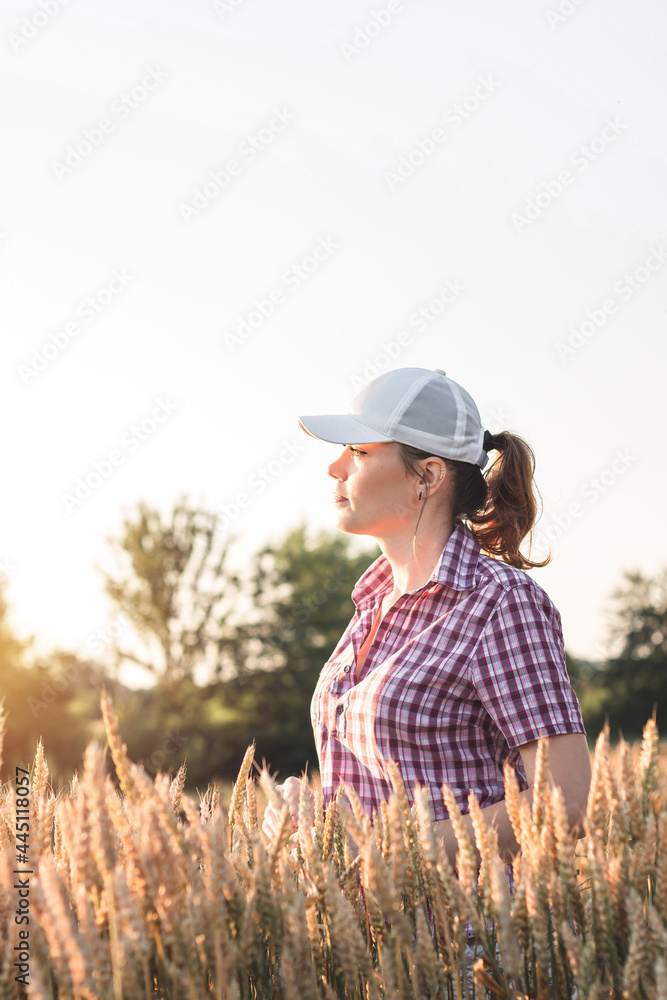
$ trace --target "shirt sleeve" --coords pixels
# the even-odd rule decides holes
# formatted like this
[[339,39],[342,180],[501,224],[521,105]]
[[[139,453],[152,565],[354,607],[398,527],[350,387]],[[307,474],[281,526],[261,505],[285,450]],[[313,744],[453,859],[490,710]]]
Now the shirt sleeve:
[[505,590],[494,614],[484,629],[472,667],[471,677],[481,702],[511,747],[515,748],[544,736],[572,733],[585,733],[579,702],[571,686],[566,667],[560,614],[544,591],[530,584]]

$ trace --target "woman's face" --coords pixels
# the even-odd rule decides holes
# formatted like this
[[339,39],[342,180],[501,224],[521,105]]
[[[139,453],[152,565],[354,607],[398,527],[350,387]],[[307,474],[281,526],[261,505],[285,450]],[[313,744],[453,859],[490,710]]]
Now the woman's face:
[[341,454],[328,468],[328,473],[335,481],[334,493],[339,529],[350,533],[365,534],[379,538],[407,531],[412,533],[419,507],[418,496],[419,482],[405,471],[400,455],[400,445],[396,442],[345,446]]

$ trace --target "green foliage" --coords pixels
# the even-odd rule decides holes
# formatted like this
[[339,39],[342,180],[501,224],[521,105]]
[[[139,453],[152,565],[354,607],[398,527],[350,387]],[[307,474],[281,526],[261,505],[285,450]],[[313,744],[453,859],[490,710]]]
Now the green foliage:
[[354,611],[350,595],[353,585],[378,552],[351,553],[347,538],[331,532],[309,539],[304,524],[255,555],[243,578],[228,567],[230,542],[222,538],[216,516],[180,502],[166,519],[143,503],[125,521],[119,537],[110,541],[117,561],[114,573],[105,573],[106,590],[128,625],[115,634],[112,655],[116,665],[138,664],[156,679],[149,690],[130,690],[113,681],[104,665],[60,649],[28,663],[26,653],[29,643],[17,639],[8,623],[5,596],[0,589],[0,689],[8,715],[6,755],[17,762],[32,758],[40,736],[48,748],[50,769],[56,779],[70,772],[96,728],[99,691],[103,685],[116,697],[123,736],[131,753],[153,775],[159,770],[173,772],[187,758],[189,783],[202,788],[214,777],[232,779],[249,742],[256,738],[258,759],[265,758],[283,777],[316,765],[309,706],[319,672]]
[[106,591],[131,625],[115,638],[115,664],[134,663],[149,671],[157,681],[150,691],[132,692],[120,701],[120,724],[131,754],[151,770],[173,770],[187,756],[189,781],[204,785],[212,776],[233,778],[249,742],[256,739],[258,759],[264,758],[284,776],[316,763],[309,708],[318,674],[355,610],[350,595],[355,582],[380,551],[351,554],[348,540],[337,533],[321,533],[311,541],[303,524],[258,552],[244,576],[228,568],[230,541],[223,538],[217,516],[190,507],[184,499],[166,520],[144,503],[125,521],[120,537],[111,540],[118,567],[116,575],[105,573]]
[[[242,572],[230,568],[232,541],[223,535],[215,515],[180,501],[167,518],[143,503],[124,523],[120,536],[110,542],[117,561],[113,572],[104,574],[107,592],[130,625],[117,632],[113,654],[116,665],[137,663],[151,674],[155,683],[149,690],[128,690],[112,680],[103,664],[61,650],[30,660],[30,641],[17,638],[11,629],[4,589],[0,586],[0,694],[8,714],[5,754],[16,762],[30,759],[41,736],[49,750],[51,771],[57,779],[71,770],[96,727],[99,692],[102,684],[114,695],[127,748],[153,774],[160,770],[174,773],[183,759],[187,759],[189,784],[203,788],[213,778],[233,778],[249,743],[256,740],[256,760],[265,759],[282,778],[316,765],[309,704],[319,674],[355,610],[350,595],[356,581],[379,553],[379,549],[353,550],[347,537],[333,530],[310,537],[304,523],[256,553]],[[667,724],[667,572],[653,579],[629,572],[615,594],[611,635],[616,650],[607,663],[597,664],[567,656],[568,671],[581,702],[588,732],[600,729],[608,717],[612,732],[636,738],[655,707],[663,731]]]
[[[71,773],[72,768],[76,766],[93,731],[92,720],[98,718],[99,688],[106,680],[100,668],[88,661],[81,660],[72,653],[57,651],[26,664],[26,655],[32,640],[22,641],[14,635],[9,623],[9,612],[4,590],[0,588],[0,688],[6,720],[4,755],[15,766],[22,766],[33,758],[37,744],[41,738],[48,747],[50,767],[56,781]],[[114,693],[113,685],[107,683],[110,693]]]
[[656,710],[658,725],[666,726],[665,708],[667,704],[667,569],[653,579],[636,572],[624,573],[624,584],[613,592],[613,618],[610,637],[617,651],[605,664],[597,665],[579,663],[574,672],[573,683],[578,692],[587,726],[592,729],[599,729],[608,717],[611,732],[622,731],[624,735],[635,737],[641,734],[645,719]]
[[246,628],[246,638],[258,668],[251,673],[240,675],[224,687],[226,703],[237,709],[247,725],[244,747],[248,744],[248,733],[256,740],[258,760],[264,757],[284,775],[300,772],[308,760],[312,768],[316,761],[310,716],[310,703],[320,670],[337,644],[354,611],[351,592],[356,581],[379,553],[378,549],[352,553],[347,539],[334,532],[321,532],[311,542],[308,538],[306,526],[302,524],[289,532],[282,542],[267,546],[257,554],[252,578],[255,621]]
[[118,564],[118,575],[105,573],[105,589],[115,604],[134,625],[134,645],[116,644],[116,662],[129,661],[142,667],[164,684],[171,687],[203,670],[207,675],[221,676],[226,669],[233,674],[242,668],[235,611],[241,586],[238,576],[226,568],[229,545],[222,537],[217,516],[206,511],[189,507],[184,499],[174,509],[169,522],[164,522],[157,510],[140,502],[136,515],[125,520],[121,537],[109,540]]

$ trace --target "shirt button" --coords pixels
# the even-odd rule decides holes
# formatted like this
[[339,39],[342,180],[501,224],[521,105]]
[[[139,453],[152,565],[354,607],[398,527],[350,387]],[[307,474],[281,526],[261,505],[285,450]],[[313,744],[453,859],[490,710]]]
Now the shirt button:
[[344,706],[339,704],[336,709],[336,714],[340,716],[343,712],[344,710]]
[[343,669],[343,672],[347,674],[348,673],[349,673],[351,668],[350,667],[349,665],[345,665]]

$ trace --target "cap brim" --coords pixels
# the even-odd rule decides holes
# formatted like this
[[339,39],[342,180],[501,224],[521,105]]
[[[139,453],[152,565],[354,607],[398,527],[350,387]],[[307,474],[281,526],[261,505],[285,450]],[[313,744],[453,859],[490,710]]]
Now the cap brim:
[[314,416],[302,416],[298,418],[301,428],[312,437],[332,443],[343,444],[353,444],[380,443],[392,441],[393,439],[374,430],[351,415],[316,415]]

